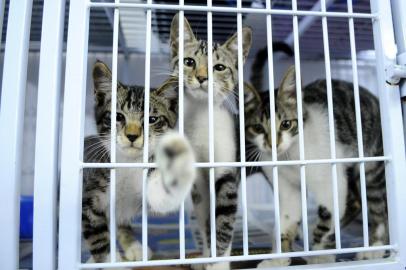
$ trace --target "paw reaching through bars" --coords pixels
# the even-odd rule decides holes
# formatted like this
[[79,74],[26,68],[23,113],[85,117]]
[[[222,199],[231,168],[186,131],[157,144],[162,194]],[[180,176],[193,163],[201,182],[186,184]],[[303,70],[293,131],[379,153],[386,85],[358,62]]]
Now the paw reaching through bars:
[[148,184],[148,190],[149,202],[152,210],[162,213],[173,211],[177,209],[189,193],[196,176],[196,170],[194,167],[195,158],[189,142],[182,136],[176,133],[168,133],[162,137],[157,146],[155,153],[155,158],[157,165],[157,169],[151,174],[149,183]]

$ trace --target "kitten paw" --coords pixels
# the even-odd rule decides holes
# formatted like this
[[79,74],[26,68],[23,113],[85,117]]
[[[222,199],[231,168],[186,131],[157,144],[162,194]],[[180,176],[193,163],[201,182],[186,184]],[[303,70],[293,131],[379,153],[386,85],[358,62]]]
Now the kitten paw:
[[[103,270],[131,270],[130,268],[126,268],[121,267],[117,268],[103,268]],[[117,262],[121,262],[124,261],[120,253],[118,252],[116,252],[116,260]],[[86,262],[87,263],[95,263],[95,261],[93,257],[91,255]],[[105,262],[110,262],[110,255],[109,253],[106,257]],[[96,270],[95,268],[94,270]]]
[[356,260],[367,260],[380,259],[385,257],[386,253],[384,250],[381,250],[377,251],[361,252],[356,254]]
[[[138,261],[142,260],[143,251],[142,250],[142,246],[138,241],[134,241],[130,246],[126,248],[124,252],[124,256],[127,261]],[[152,252],[148,247],[148,258],[149,260],[152,256]]]
[[[388,252],[384,250],[378,250],[376,251],[360,252],[356,254],[356,260],[367,260],[380,259],[386,257],[390,255],[389,252]],[[371,244],[373,245],[370,246],[381,246],[386,245],[381,241],[377,241]]]
[[307,263],[310,264],[319,264],[334,263],[336,260],[336,256],[334,255],[323,255],[319,256],[313,256],[306,258]]
[[191,147],[188,141],[180,135],[176,133],[169,133],[162,138],[157,147],[156,156],[156,162],[163,175],[164,184],[168,190],[172,190],[177,189],[182,190],[186,188],[189,192],[196,175],[196,170],[193,165],[195,158]]
[[291,263],[291,259],[289,258],[283,258],[279,259],[265,260],[261,262],[257,265],[257,268],[265,268],[276,267],[280,267],[289,266]]
[[222,262],[220,263],[200,264],[191,265],[191,269],[194,270],[230,270],[230,263],[228,262]]

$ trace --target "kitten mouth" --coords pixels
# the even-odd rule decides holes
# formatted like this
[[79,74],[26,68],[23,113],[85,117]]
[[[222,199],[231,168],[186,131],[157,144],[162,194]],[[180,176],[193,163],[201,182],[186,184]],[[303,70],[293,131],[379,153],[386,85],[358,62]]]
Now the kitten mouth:
[[204,86],[200,86],[198,87],[194,90],[200,91],[207,92],[207,88],[203,87]]

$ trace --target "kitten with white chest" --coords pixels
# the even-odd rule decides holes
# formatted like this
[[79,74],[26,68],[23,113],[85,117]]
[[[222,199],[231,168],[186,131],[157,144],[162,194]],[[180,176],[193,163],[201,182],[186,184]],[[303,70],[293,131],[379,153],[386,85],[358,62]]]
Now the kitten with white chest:
[[[305,159],[330,159],[329,123],[328,121],[327,88],[325,80],[318,80],[304,87],[302,91],[304,152]],[[300,160],[299,151],[297,100],[296,91],[295,70],[292,66],[287,72],[275,94],[276,115],[276,141],[278,160]],[[313,233],[312,249],[335,249],[333,189],[331,178],[331,165],[309,165],[305,167],[307,190],[314,198],[318,206],[318,220]],[[301,219],[300,166],[278,166],[280,207],[282,252],[292,251],[292,243],[297,235]],[[353,85],[344,81],[332,80],[332,88],[336,138],[336,158],[356,157],[358,154]],[[367,192],[369,239],[371,246],[388,244],[389,240],[387,218],[385,167],[384,162],[366,162],[365,173]],[[258,152],[261,161],[272,160],[272,136],[270,118],[269,91],[260,93],[252,88],[246,88],[246,135],[248,147]],[[338,202],[341,227],[352,220],[361,212],[360,171],[357,163],[337,163]],[[383,150],[378,99],[360,86],[360,102],[361,106],[364,154],[370,157],[383,155]],[[356,258],[381,258],[385,252],[358,253]],[[334,256],[316,256],[309,259],[314,262],[334,260]],[[262,167],[263,171],[268,180],[272,182],[272,167]],[[264,267],[276,266],[281,262],[274,261],[263,261],[259,266]]]
[[[213,86],[214,156],[214,162],[234,162],[237,155],[235,124],[235,118],[229,110],[223,105],[229,94],[235,93],[238,84],[237,55],[238,51],[237,34],[232,35],[224,44],[213,43],[213,67],[208,67],[208,45],[206,41],[197,39],[194,35],[191,27],[185,17],[184,24],[184,59],[178,59],[179,41],[179,31],[178,15],[175,15],[171,25],[171,63],[173,76],[177,77],[179,67],[178,62],[182,60],[184,65],[185,117],[185,133],[190,140],[198,161],[203,162],[209,162],[209,147],[208,133],[209,129],[208,108],[208,68],[213,69]],[[215,168],[215,175],[216,203],[215,207],[216,217],[216,237],[217,256],[226,256],[230,255],[235,219],[238,202],[238,178],[235,168]],[[204,255],[208,256],[210,252],[210,216],[209,169],[200,169],[192,192],[192,199],[204,241]],[[246,59],[251,45],[251,29],[244,26],[242,30],[243,52],[243,58]],[[229,269],[229,262],[208,265],[206,269]]]
[[[149,162],[156,162],[158,168],[148,169],[147,182],[146,201],[150,212],[157,214],[164,214],[176,211],[190,191],[196,175],[196,171],[193,165],[195,159],[189,142],[184,138],[173,132],[177,119],[177,93],[170,82],[166,82],[157,89],[151,89],[150,96],[149,133]],[[110,169],[102,168],[88,168],[83,171],[84,178],[82,212],[82,234],[91,254],[91,260],[97,262],[106,262],[110,251],[109,224]],[[140,86],[131,86],[117,83],[116,129],[116,162],[143,163],[144,138],[144,88]],[[124,253],[117,255],[118,260],[142,260],[142,250],[140,244],[134,239],[134,235],[130,225],[132,218],[140,216],[142,207],[142,191],[143,169],[135,168],[118,168],[116,172],[116,211],[117,239]],[[97,125],[98,135],[85,137],[84,156],[84,162],[107,163],[110,159],[111,99],[112,79],[111,72],[105,64],[99,61],[93,66],[93,73],[95,100],[95,118]]]

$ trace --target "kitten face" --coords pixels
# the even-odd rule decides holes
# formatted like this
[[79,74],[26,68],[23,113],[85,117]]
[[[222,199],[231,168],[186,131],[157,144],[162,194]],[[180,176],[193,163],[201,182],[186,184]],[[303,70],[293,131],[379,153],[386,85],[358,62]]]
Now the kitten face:
[[[116,126],[117,127],[116,146],[117,151],[130,158],[139,157],[143,155],[144,134],[144,88],[139,86],[129,86],[118,83],[117,89]],[[177,99],[175,91],[170,84],[164,84],[161,88],[154,90],[151,89],[150,96],[149,135],[150,152],[154,150],[157,138],[175,126],[177,110]],[[111,72],[107,66],[99,60],[94,66],[93,71],[93,75],[96,103],[95,107],[97,127],[99,134],[105,139],[105,144],[106,150],[110,148],[111,107]]]
[[[178,61],[183,61],[184,67],[184,83],[186,90],[186,95],[199,100],[207,100],[208,94],[208,61],[207,56],[208,45],[206,41],[196,39],[188,22],[185,17],[184,24],[184,59],[178,59],[178,41],[179,37],[178,32],[178,13],[174,18],[171,25],[171,34],[170,32],[172,57],[171,63],[174,76],[178,76]],[[238,82],[237,57],[238,46],[237,39],[237,34],[235,34],[223,44],[213,43],[213,84],[214,98],[215,102],[222,102],[227,96],[234,91]],[[251,45],[251,29],[246,27],[242,30],[243,42],[243,58],[246,59]]]
[[[291,67],[285,76],[277,92],[276,99],[276,113],[275,117],[276,137],[277,154],[284,154],[298,139],[298,131],[296,94],[295,73],[294,68]],[[259,93],[254,89],[245,85],[245,108],[246,124],[245,128],[247,141],[254,145],[255,149],[270,156],[272,151],[272,133],[270,115],[269,91]]]

